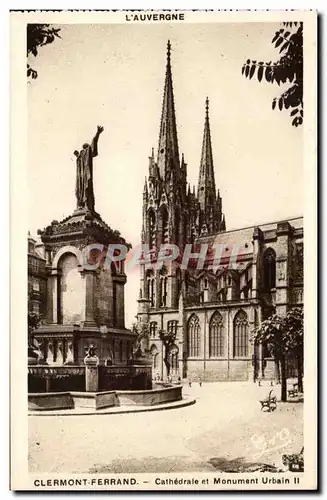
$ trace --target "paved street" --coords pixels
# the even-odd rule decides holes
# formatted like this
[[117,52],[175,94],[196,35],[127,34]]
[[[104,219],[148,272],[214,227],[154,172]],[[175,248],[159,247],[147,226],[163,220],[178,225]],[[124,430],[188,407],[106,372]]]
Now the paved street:
[[[64,472],[68,473],[97,472],[101,473],[112,472],[167,472],[196,471],[200,472],[246,468],[254,464],[268,464],[281,467],[281,454],[286,453],[299,453],[303,445],[302,430],[303,403],[279,403],[276,412],[261,412],[258,400],[268,395],[271,386],[259,387],[253,383],[241,382],[206,383],[201,388],[194,382],[191,388],[184,386],[184,393],[197,399],[197,403],[191,406],[173,410],[134,414],[56,417],[48,416],[29,416],[29,466],[31,472]],[[279,399],[280,385],[274,388]]]

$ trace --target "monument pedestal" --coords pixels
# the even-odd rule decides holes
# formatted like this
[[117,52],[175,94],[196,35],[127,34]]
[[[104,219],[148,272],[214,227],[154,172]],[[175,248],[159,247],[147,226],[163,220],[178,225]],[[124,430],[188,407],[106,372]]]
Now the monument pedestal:
[[53,221],[41,234],[46,256],[48,280],[47,309],[46,322],[36,330],[34,335],[43,346],[44,358],[49,365],[64,364],[84,364],[85,348],[92,344],[96,347],[100,363],[104,364],[108,358],[115,364],[126,365],[131,353],[135,334],[124,327],[124,286],[127,279],[122,266],[106,261],[108,245],[128,245],[118,232],[111,229],[96,212],[86,209],[79,209],[61,222]]

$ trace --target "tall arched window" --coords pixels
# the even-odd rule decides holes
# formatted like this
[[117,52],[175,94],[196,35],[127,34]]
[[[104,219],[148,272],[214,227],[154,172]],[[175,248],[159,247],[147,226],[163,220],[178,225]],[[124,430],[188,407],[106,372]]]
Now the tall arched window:
[[188,355],[190,357],[199,357],[200,353],[200,328],[199,319],[196,315],[192,315],[189,321],[188,326],[188,335],[187,339]]
[[172,334],[176,335],[177,333],[177,320],[171,320],[167,322],[167,331]]
[[210,322],[209,331],[209,357],[224,357],[224,340],[223,323],[223,319],[221,315],[217,312],[215,312],[212,317]]
[[167,274],[168,274],[167,270],[165,266],[164,265],[160,271],[160,306],[164,308],[167,304],[167,298],[168,278]]
[[162,224],[162,235],[161,241],[164,243],[168,243],[169,239],[169,235],[168,228],[169,227],[168,222],[168,212],[166,206],[163,206],[161,210]]
[[156,337],[157,331],[157,322],[153,321],[154,322],[150,322],[150,336],[152,337]]
[[180,268],[178,267],[177,266],[176,271],[176,307],[178,307],[180,293],[181,293],[182,278]]
[[148,270],[147,273],[146,277],[147,283],[147,297],[151,302],[151,307],[154,307],[155,303],[155,283],[154,274],[152,270]]
[[180,220],[181,220],[179,208],[176,209],[175,218],[175,241],[178,246],[180,239]]
[[245,312],[241,310],[236,315],[234,319],[233,326],[233,357],[248,357],[248,345],[249,341],[248,336],[248,325],[247,316]]
[[268,248],[263,255],[263,285],[264,291],[269,292],[276,287],[276,253],[272,248]]
[[149,245],[151,249],[155,247],[156,241],[156,230],[155,232],[156,221],[155,214],[153,210],[150,210],[149,213]]

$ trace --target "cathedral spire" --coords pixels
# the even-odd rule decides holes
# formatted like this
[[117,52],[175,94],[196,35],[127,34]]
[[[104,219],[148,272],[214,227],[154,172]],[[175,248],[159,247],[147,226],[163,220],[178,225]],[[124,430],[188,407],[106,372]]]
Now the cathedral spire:
[[160,127],[158,151],[158,158],[157,162],[161,178],[165,179],[168,170],[177,170],[179,167],[179,156],[176,121],[174,101],[171,65],[171,45],[168,39],[167,50],[167,57],[165,83]]
[[221,225],[220,232],[225,232],[226,230],[225,214],[224,216],[223,214]]
[[198,185],[198,198],[202,210],[206,211],[209,205],[213,204],[216,197],[215,179],[214,172],[211,138],[209,116],[209,100],[207,96],[205,106],[205,120],[200,167]]
[[199,216],[200,226],[200,230],[205,230],[211,233],[217,231],[221,226],[221,201],[218,190],[219,203],[217,207],[217,198],[213,160],[209,114],[209,100],[207,96],[205,103],[205,118],[201,157],[198,184],[198,199],[200,211]]

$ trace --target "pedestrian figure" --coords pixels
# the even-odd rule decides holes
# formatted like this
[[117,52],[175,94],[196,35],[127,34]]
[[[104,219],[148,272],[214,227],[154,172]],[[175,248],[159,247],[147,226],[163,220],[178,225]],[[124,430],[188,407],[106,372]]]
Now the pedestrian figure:
[[199,381],[199,386],[202,387],[202,381],[200,377],[199,376],[198,383]]
[[189,377],[188,381],[189,385],[190,388],[192,385],[192,381],[190,377]]
[[178,376],[178,384],[181,384],[181,378],[182,377]]

